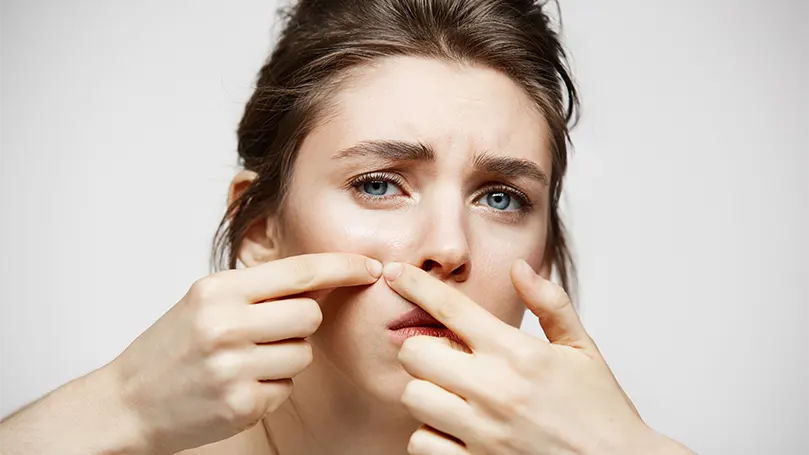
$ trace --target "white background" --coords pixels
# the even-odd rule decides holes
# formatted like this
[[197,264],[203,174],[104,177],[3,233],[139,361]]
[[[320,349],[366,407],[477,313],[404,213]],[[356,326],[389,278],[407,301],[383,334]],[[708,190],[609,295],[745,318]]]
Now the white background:
[[[807,336],[809,297],[809,186],[809,7],[805,1],[650,0],[562,1],[563,16],[584,103],[584,117],[574,136],[576,147],[568,182],[568,216],[579,260],[583,319],[648,423],[704,454],[809,454],[809,365]],[[0,285],[2,362],[0,414],[5,414],[61,384],[108,362],[184,294],[191,282],[206,273],[210,239],[222,213],[227,183],[235,168],[235,128],[256,73],[270,48],[276,1],[112,1],[4,0],[2,4],[2,123]],[[526,329],[536,333],[537,324],[527,320]]]

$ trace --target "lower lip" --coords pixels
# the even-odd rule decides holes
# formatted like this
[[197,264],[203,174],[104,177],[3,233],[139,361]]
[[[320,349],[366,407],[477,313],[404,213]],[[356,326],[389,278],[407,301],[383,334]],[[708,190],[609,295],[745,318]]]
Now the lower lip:
[[435,327],[406,327],[395,330],[390,330],[391,337],[396,344],[400,345],[408,338],[415,336],[428,336],[446,338],[450,339],[463,346],[466,344],[453,332],[447,328]]

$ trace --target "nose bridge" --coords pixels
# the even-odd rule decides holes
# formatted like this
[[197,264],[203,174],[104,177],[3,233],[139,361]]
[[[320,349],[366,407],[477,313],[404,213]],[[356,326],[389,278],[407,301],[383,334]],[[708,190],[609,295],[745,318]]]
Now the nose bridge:
[[448,196],[449,191],[445,191],[442,196],[435,197],[432,201],[423,201],[421,208],[422,222],[420,239],[414,264],[443,280],[452,279],[460,282],[467,279],[471,266],[468,238],[468,216],[465,210],[465,205],[460,195],[453,197]]

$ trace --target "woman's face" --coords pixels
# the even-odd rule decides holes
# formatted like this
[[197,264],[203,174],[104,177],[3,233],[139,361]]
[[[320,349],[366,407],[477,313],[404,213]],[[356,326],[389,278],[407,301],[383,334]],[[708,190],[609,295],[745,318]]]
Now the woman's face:
[[[383,60],[357,71],[350,83],[334,95],[336,110],[305,139],[296,161],[277,240],[281,256],[321,252],[346,252],[362,254],[384,262],[407,262],[427,269],[437,278],[458,289],[506,323],[518,327],[525,308],[510,283],[509,270],[515,259],[524,258],[537,270],[542,266],[546,238],[551,158],[547,125],[529,97],[511,79],[493,70],[419,58],[401,57]],[[339,289],[320,300],[324,318],[320,329],[310,339],[316,350],[316,362],[325,361],[345,378],[381,399],[398,401],[409,378],[396,360],[399,347],[389,336],[387,324],[415,307],[380,281],[368,287]]]

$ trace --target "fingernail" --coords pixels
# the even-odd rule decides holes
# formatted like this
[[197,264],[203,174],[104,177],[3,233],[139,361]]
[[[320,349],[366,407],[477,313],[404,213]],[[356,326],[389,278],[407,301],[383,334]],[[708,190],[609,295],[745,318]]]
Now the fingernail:
[[379,278],[382,274],[383,268],[382,263],[374,259],[368,258],[366,261],[366,266],[369,273],[374,277]]
[[387,281],[392,282],[396,280],[401,274],[403,269],[401,263],[387,263],[384,268],[384,276]]

